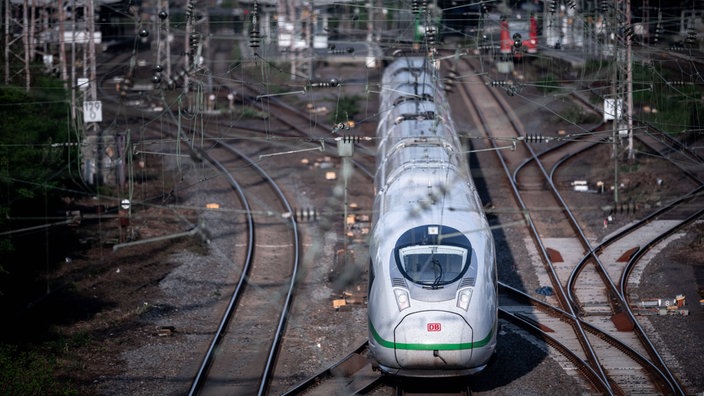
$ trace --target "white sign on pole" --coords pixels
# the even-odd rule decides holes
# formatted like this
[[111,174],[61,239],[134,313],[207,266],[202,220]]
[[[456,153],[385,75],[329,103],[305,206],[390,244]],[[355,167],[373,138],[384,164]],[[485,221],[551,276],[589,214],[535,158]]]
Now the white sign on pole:
[[84,123],[93,122],[102,122],[102,106],[101,101],[85,101],[83,106],[84,108]]

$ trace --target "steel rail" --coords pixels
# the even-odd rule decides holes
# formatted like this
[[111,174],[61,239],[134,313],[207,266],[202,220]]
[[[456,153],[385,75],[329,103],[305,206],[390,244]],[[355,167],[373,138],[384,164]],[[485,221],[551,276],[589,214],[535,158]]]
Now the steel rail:
[[[618,349],[639,364],[651,371],[655,372],[664,377],[664,375],[655,364],[629,346],[624,344],[614,337],[602,331],[597,327],[582,320],[583,325],[588,332],[598,337],[612,346]],[[566,311],[560,309],[537,299],[512,287],[506,285],[500,284],[500,289],[509,294],[518,296],[519,298],[527,300],[528,304],[543,312],[554,317],[563,317],[566,319],[571,319]],[[523,318],[517,317],[522,321],[528,323],[532,328],[536,326]],[[551,337],[540,329],[536,327],[543,337]],[[560,350],[569,349],[565,346],[561,346]],[[559,340],[555,339],[554,342],[561,344]],[[515,297],[511,296],[510,297],[515,299]]]
[[244,265],[237,284],[230,298],[229,302],[212,340],[199,368],[195,376],[189,391],[189,395],[195,395],[203,384],[217,347],[222,339],[223,335],[242,293],[252,263],[254,246],[254,223],[250,205],[243,189],[229,171],[219,162],[214,160],[203,150],[198,150],[199,154],[223,173],[232,187],[237,193],[239,198],[243,205],[246,214],[247,228],[247,241],[246,256],[244,261]]
[[[292,228],[292,232],[294,237],[294,245],[293,270],[282,313],[279,319],[274,339],[272,343],[260,384],[258,394],[263,395],[269,386],[273,372],[273,368],[280,346],[282,335],[285,329],[293,298],[298,276],[298,272],[300,261],[300,246],[298,226],[295,216],[289,216],[288,219]],[[263,175],[269,182],[277,193],[279,199],[289,213],[293,213],[293,208],[284,193],[278,185],[264,169],[253,160],[250,165]],[[225,147],[241,156],[245,156],[243,152],[225,143],[220,143]]]
[[[613,393],[611,386],[594,350],[590,343],[573,307],[569,302],[559,280],[546,248],[539,237],[538,231],[529,214],[528,209],[518,189],[514,175],[511,173],[505,160],[497,149],[496,154],[500,161],[510,183],[514,197],[526,215],[526,220],[532,236],[541,253],[548,275],[558,291],[558,298],[563,306],[569,309],[575,331],[579,336],[579,341],[587,355],[587,359],[598,374],[601,379],[606,385],[608,393]],[[505,111],[507,107],[496,95],[492,90],[487,90],[495,99]],[[517,131],[518,130],[513,117],[508,117],[511,123]],[[486,122],[478,108],[477,112],[482,119],[483,124]],[[531,155],[535,158],[536,156],[535,152],[528,146]],[[466,88],[460,91],[465,95],[469,95]],[[496,148],[496,142],[492,139],[490,139],[492,146]],[[547,174],[544,168],[541,168],[547,180]],[[476,107],[474,101],[469,102]],[[470,68],[474,67],[467,62]],[[507,111],[510,116],[511,111]]]
[[[677,379],[665,364],[654,346],[638,323],[629,307],[629,304],[624,295],[623,289],[615,284],[608,273],[604,268],[598,255],[603,249],[614,243],[624,235],[631,233],[665,213],[673,209],[682,202],[696,198],[704,189],[704,185],[649,214],[639,221],[626,227],[596,246],[590,247],[588,251],[580,261],[573,269],[567,281],[567,291],[570,302],[579,308],[578,298],[574,294],[575,284],[579,275],[591,259],[598,265],[600,277],[609,280],[606,284],[619,299],[620,308],[625,312],[629,319],[636,327],[636,334],[652,359],[657,363],[659,373],[663,374],[671,392],[678,394],[685,394]],[[570,158],[564,157],[554,165],[550,175],[551,181],[558,167]]]
[[[700,209],[700,210],[692,214],[680,223],[670,229],[666,232],[661,234],[656,238],[648,242],[645,246],[641,247],[631,255],[620,280],[620,287],[626,299],[630,304],[630,299],[627,292],[628,284],[628,279],[631,273],[644,255],[658,244],[668,237],[681,230],[704,216],[704,209]],[[629,303],[628,308],[630,311],[630,305]]]

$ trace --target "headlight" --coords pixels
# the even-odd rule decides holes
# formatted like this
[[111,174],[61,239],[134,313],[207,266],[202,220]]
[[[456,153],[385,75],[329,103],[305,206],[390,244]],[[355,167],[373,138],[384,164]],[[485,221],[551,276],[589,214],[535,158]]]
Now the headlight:
[[410,301],[409,296],[407,291],[402,289],[394,289],[394,292],[399,311],[402,311],[410,307]]
[[466,289],[461,289],[458,293],[456,306],[466,311],[468,310],[469,304],[471,299],[472,289],[470,288],[464,288]]

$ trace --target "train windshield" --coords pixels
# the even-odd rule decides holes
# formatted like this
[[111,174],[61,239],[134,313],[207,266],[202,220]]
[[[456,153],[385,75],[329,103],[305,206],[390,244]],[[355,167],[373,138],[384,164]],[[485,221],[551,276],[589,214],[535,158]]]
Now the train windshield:
[[399,255],[401,268],[408,278],[414,282],[424,286],[437,287],[445,285],[454,282],[461,276],[464,271],[467,260],[468,250],[462,247],[443,245],[416,245],[399,249]]

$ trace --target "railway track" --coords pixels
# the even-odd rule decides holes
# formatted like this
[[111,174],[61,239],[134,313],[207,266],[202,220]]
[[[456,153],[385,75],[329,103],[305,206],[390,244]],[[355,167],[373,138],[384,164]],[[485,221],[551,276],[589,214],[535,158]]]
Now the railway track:
[[[544,172],[540,172],[533,168],[527,171],[523,170],[514,172],[514,179],[519,181],[517,189],[523,194],[528,194],[533,191],[540,193],[544,189],[546,185],[549,185],[549,182],[545,181]],[[592,370],[593,379],[591,379],[592,383],[596,383],[596,388],[599,389],[600,384],[605,386],[606,391],[605,393],[613,392],[614,393],[620,393],[621,389],[619,383],[620,379],[613,382],[617,385],[613,388],[611,388],[611,383],[603,381],[603,378],[608,374],[600,374],[596,371]],[[554,153],[548,152],[538,155],[547,163],[557,163],[560,156],[558,150],[555,150]],[[501,312],[504,313],[515,316],[522,319],[529,318],[528,322],[529,321],[537,322],[539,329],[541,326],[540,320],[530,319],[533,314],[531,313],[521,313],[517,311],[517,314],[515,315],[508,310],[505,312]],[[592,327],[588,323],[584,323],[580,325],[583,326],[585,335],[589,338],[592,331]],[[594,363],[588,363],[587,354],[586,352],[583,356],[578,356],[576,360],[581,360],[585,362],[585,367],[593,367]],[[253,137],[262,132],[262,130],[253,129],[249,132]],[[329,133],[330,131],[329,127],[322,127],[321,132]],[[558,164],[553,166],[545,166],[546,169],[550,169],[554,170],[558,168]],[[554,331],[559,326],[555,325],[553,327],[543,324],[546,328],[550,328]],[[583,142],[579,143],[587,147],[594,142]],[[579,315],[574,314],[570,320],[575,321]],[[605,344],[609,344],[609,341],[604,341],[605,345],[603,348],[606,349],[610,348]],[[525,169],[533,167],[526,162]],[[672,154],[676,154],[680,151],[676,150],[672,150]],[[620,353],[627,355],[631,352],[625,351]],[[664,151],[659,150],[655,150],[655,152],[660,153],[664,153]],[[566,319],[558,319],[558,321],[564,323]],[[600,338],[606,337],[602,334],[595,337]],[[215,141],[220,137],[214,137],[211,142]],[[590,342],[597,343],[602,341],[595,340],[594,340]],[[555,159],[547,159],[551,156],[555,156]],[[560,273],[559,279],[565,279]],[[625,291],[621,293],[625,298],[626,294]],[[567,328],[572,328],[574,325],[568,325]],[[529,216],[532,218],[537,218],[540,216]],[[636,253],[632,257],[635,262]],[[630,381],[626,377],[623,381]],[[284,132],[288,129],[282,129],[282,132]],[[559,184],[559,182],[553,182],[553,184]],[[579,314],[579,308],[575,311]],[[611,347],[615,349],[619,349],[619,347]],[[596,331],[598,334],[600,330],[597,329]],[[639,355],[643,351],[638,351]],[[649,363],[643,363],[643,365],[647,365]],[[591,374],[585,374],[585,376],[589,376]],[[547,256],[551,255],[548,251]],[[520,176],[515,176],[520,173]],[[625,290],[625,287],[620,289]],[[271,129],[267,130],[271,132]],[[364,167],[360,167],[361,170]],[[642,250],[638,250],[639,253]],[[590,369],[584,369],[588,371]],[[315,134],[312,136],[316,136]],[[596,276],[598,277],[598,273]],[[579,305],[578,303],[575,305]],[[657,370],[657,366],[655,369]]]
[[[242,228],[223,235],[213,235],[209,232],[208,219],[199,225],[200,231],[220,245],[225,237],[231,241],[224,244],[223,254],[233,254],[230,259],[238,278],[224,309],[190,387],[189,394],[218,394],[265,393],[272,379],[294,292],[300,258],[299,232],[292,205],[276,182],[259,163],[259,158],[241,151],[227,141],[255,137],[259,131],[252,128],[224,138],[219,127],[223,125],[218,121],[195,130],[180,124],[182,119],[167,108],[158,123],[146,123],[143,133],[151,128],[157,129],[159,140],[170,140],[174,142],[160,155],[166,155],[171,150],[176,157],[189,156],[196,161],[189,172],[196,171],[200,190],[229,189],[238,197],[239,205],[219,200],[223,191],[211,195],[222,207],[211,212],[223,212],[227,218],[227,228],[214,227],[219,230]],[[125,100],[115,99],[119,111],[132,117],[151,116],[149,112],[129,106],[122,106]],[[224,216],[220,214],[210,216],[205,209],[200,218]],[[140,147],[147,147],[150,141],[140,141]],[[108,74],[120,75],[121,69]],[[182,133],[181,129],[187,129],[190,133]],[[164,134],[164,130],[173,132]]]
[[[540,320],[533,317],[537,311],[533,308],[516,308],[508,302],[502,313],[513,320],[523,322],[524,326],[534,326],[544,339],[564,354],[598,390],[604,393],[625,394],[636,392],[657,392],[672,385],[667,380],[668,373],[662,370],[657,357],[648,357],[647,348],[641,347],[637,336],[630,336],[635,342],[627,340],[617,332],[603,331],[599,323],[593,324],[582,320],[581,305],[572,303],[565,293],[563,300],[567,309],[576,308],[573,312],[556,311]],[[564,149],[576,153],[585,152],[604,142],[604,138],[598,135],[609,136],[610,132],[598,124],[592,131],[574,136],[564,136],[556,140],[554,146],[538,154],[532,153],[545,163],[544,169],[530,167],[533,157],[523,161],[514,161],[511,165],[514,169],[512,176],[518,194],[534,193],[538,196],[553,183],[553,190],[566,187],[565,181],[554,182],[556,171],[567,158]],[[565,290],[570,273],[566,270],[571,266],[567,265],[557,271],[555,277],[561,284],[560,288]],[[482,124],[490,124],[486,119],[500,120],[503,108],[499,113],[486,117]],[[582,342],[575,342],[574,330],[579,327],[583,338]],[[504,130],[502,136],[489,138],[501,145],[501,140],[507,138]],[[558,208],[561,204],[569,211],[567,204],[558,199],[554,205]],[[519,134],[515,137],[521,143],[526,140],[525,134]],[[546,249],[545,255],[549,257],[556,249]],[[618,362],[614,365],[602,364],[601,360]],[[613,315],[613,308],[607,304],[608,315]],[[599,276],[595,273],[594,280],[602,282]],[[572,221],[577,225],[568,228],[579,227],[579,223],[576,219]],[[556,338],[545,333],[561,335]],[[549,220],[544,224],[551,224],[553,220]],[[588,237],[581,237],[589,243]],[[604,288],[597,285],[590,288]],[[538,220],[541,216],[531,216]]]
[[[246,183],[247,188],[236,187],[240,191],[251,227],[246,258],[238,285],[231,298],[230,302],[191,388],[191,394],[231,394],[250,393],[256,388],[260,394],[265,393],[271,378],[293,295],[299,262],[299,246],[297,225],[293,217],[282,217],[280,213],[292,213],[292,206],[276,183],[256,162],[235,148],[224,143],[218,143],[227,153],[219,152],[220,159],[216,159],[213,152],[201,153],[206,159],[228,176],[236,171],[238,182],[230,176],[234,187]],[[225,158],[234,155],[239,159]]]
[[[579,350],[583,351],[582,360],[593,370],[598,381],[594,386],[599,382],[605,384],[606,390],[611,391],[606,378],[602,370],[595,352],[589,342],[585,331],[576,317],[576,313],[568,302],[555,268],[549,258],[548,248],[543,245],[538,227],[532,220],[534,215],[530,213],[529,206],[530,202],[524,202],[524,194],[520,190],[521,183],[516,181],[512,168],[517,168],[527,158],[532,157],[525,145],[520,145],[520,152],[512,151],[506,155],[497,144],[497,138],[508,140],[516,139],[524,135],[521,127],[511,120],[514,115],[502,105],[498,99],[486,100],[494,97],[492,93],[478,76],[474,69],[465,68],[461,66],[470,67],[467,63],[458,65],[462,76],[467,76],[462,87],[473,87],[459,91],[465,102],[472,109],[475,119],[475,123],[488,141],[492,142],[505,173],[505,178],[511,181],[512,189],[515,198],[518,202],[522,211],[526,214],[526,220],[531,229],[531,234],[541,251],[545,264],[545,270],[541,272],[547,277],[547,281],[541,283],[554,285],[557,298],[556,302],[566,311],[567,317],[579,343]],[[530,176],[531,183],[545,183],[540,178],[540,171],[544,171],[538,167]],[[551,207],[545,202],[538,202],[535,207]]]
[[[592,244],[576,217],[562,197],[554,179],[555,170],[569,155],[564,149],[568,144],[557,145],[552,149],[538,154],[527,145],[513,144],[513,151],[501,150],[494,144],[507,176],[512,181],[514,194],[521,206],[543,259],[544,269],[539,270],[546,278],[540,283],[553,285],[555,297],[547,299],[564,310],[562,321],[567,321],[579,341],[579,361],[587,364],[593,372],[588,378],[595,387],[606,386],[599,390],[615,394],[652,393],[682,394],[683,390],[638,326],[625,335],[616,328],[617,320],[634,323],[622,293],[614,284],[600,258],[594,254]],[[461,92],[475,107],[477,122],[485,127],[488,140],[496,142],[496,138],[522,140],[525,134],[510,107],[486,99],[495,94],[486,88],[487,84],[471,71],[464,71],[460,75],[467,76],[463,86],[472,88]],[[596,294],[601,297],[575,301],[569,292],[575,278],[572,271],[580,260],[590,263],[590,272],[582,274],[579,284],[590,296]],[[572,138],[568,149],[578,152],[586,151],[595,146],[597,141],[581,140],[578,145]],[[601,319],[591,322],[585,319],[585,310],[592,310],[591,318],[598,317]],[[536,327],[551,328],[547,324],[537,321]],[[535,208],[559,208],[558,210],[536,211]],[[641,232],[648,222],[641,221]],[[574,350],[577,345],[569,345],[568,349]],[[544,194],[542,190],[549,190],[552,194]],[[511,136],[508,131],[517,131]],[[564,235],[575,235],[569,239]]]
[[[266,120],[266,128],[251,133],[260,144],[253,142],[247,144],[247,152],[255,154],[253,160],[263,166],[280,163],[276,156],[284,155],[284,161],[288,161],[288,157],[299,157],[295,154],[306,155],[310,154],[313,158],[337,157],[336,145],[342,139],[341,134],[332,133],[330,126],[317,122],[312,122],[310,113],[298,110],[273,96],[261,95],[249,86],[238,86],[237,90],[248,104],[270,114],[272,119],[276,119],[276,123],[272,124],[273,120]],[[305,316],[300,318],[294,314],[290,321],[295,322],[291,334],[282,334],[280,350],[287,351],[287,355],[279,358],[276,367],[272,367],[269,376],[274,383],[271,387],[262,385],[259,390],[259,394],[281,391],[283,382],[288,380],[289,372],[292,368],[297,371],[301,370],[301,355],[308,355],[315,352],[301,347],[298,331],[301,321],[306,322]],[[232,128],[226,120],[212,120],[221,137],[225,134],[223,141],[237,142],[242,132],[239,126]],[[302,260],[317,267],[316,260],[325,253],[321,251],[322,246],[318,243],[300,242],[308,248]],[[379,376],[374,374],[365,359],[357,358],[356,362],[344,364],[331,371],[335,374],[327,378],[335,378],[343,371],[348,371],[363,363],[373,380]],[[335,220],[336,213],[320,209],[316,214],[318,226],[324,230],[328,229]],[[295,191],[291,193],[296,199],[298,207],[309,200]],[[331,207],[337,206],[336,200],[341,199],[336,193],[327,200]],[[316,270],[308,268],[300,276],[299,281],[305,281],[306,274]],[[296,315],[304,315],[305,309],[299,307]],[[364,144],[357,141],[357,148],[365,149]],[[341,178],[346,180],[347,174],[341,169]],[[247,356],[240,353],[235,359],[243,361],[242,356]],[[328,389],[339,388],[340,382]],[[271,129],[271,125],[279,125],[277,130]],[[293,208],[289,208],[288,212],[295,216]],[[286,256],[284,251],[277,251],[278,254]],[[222,133],[231,129],[233,134]],[[247,322],[243,321],[242,326],[247,327]],[[239,345],[238,341],[228,344]],[[292,360],[299,364],[291,365]],[[292,353],[299,356],[288,356]],[[349,183],[353,183],[352,176]],[[256,370],[251,369],[253,375]],[[218,388],[216,393],[222,389]]]
[[369,351],[367,342],[364,342],[352,352],[337,362],[320,372],[299,383],[282,394],[286,396],[310,394],[336,394],[343,393],[348,395],[363,394],[373,389],[379,385],[382,378],[378,373],[373,372],[369,363],[367,356]]

